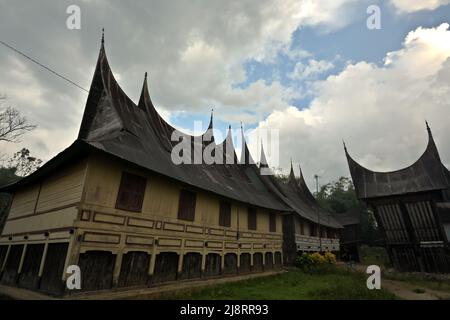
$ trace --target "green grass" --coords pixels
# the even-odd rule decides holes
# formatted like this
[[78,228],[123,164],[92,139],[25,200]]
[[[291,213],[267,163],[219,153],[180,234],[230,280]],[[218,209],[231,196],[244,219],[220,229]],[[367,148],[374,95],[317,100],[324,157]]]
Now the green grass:
[[381,247],[371,247],[366,245],[362,245],[360,248],[360,255],[361,263],[365,265],[377,265],[383,268],[388,267],[390,267],[390,264],[389,257],[385,248]]
[[381,299],[395,299],[394,295],[384,290],[368,290],[366,286],[366,277],[361,274],[337,269],[325,274],[306,274],[296,270],[289,271],[285,273],[268,277],[252,279],[239,282],[224,284],[196,291],[163,298],[176,299],[226,300],[230,299],[241,300],[251,299],[258,300],[326,300]]

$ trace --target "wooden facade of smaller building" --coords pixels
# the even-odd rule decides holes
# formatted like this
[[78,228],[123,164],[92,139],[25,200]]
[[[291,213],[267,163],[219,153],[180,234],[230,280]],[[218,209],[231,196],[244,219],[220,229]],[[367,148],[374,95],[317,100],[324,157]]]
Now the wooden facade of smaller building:
[[304,252],[324,252],[326,251],[338,253],[340,249],[339,244],[339,233],[342,227],[330,213],[321,208],[307,186],[303,176],[301,168],[299,181],[296,179],[292,165],[288,181],[283,187],[283,192],[288,195],[289,205],[297,209],[294,213],[284,215],[283,219],[284,255],[286,265],[293,265],[298,255]]
[[342,225],[343,229],[340,230],[339,238],[340,240],[340,250],[339,255],[340,259],[344,261],[348,261],[359,262],[360,258],[359,248],[361,243],[361,236],[360,217],[361,213],[359,209],[357,208],[341,214],[334,214],[334,218]]

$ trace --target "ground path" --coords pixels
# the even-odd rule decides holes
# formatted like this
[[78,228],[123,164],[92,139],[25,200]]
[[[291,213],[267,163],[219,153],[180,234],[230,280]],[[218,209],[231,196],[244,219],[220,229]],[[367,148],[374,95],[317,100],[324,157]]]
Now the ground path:
[[[442,300],[440,299],[450,300],[450,293],[445,291],[434,290],[429,288],[411,283],[407,281],[401,281],[381,278],[381,287],[387,290],[402,299],[409,300]],[[358,264],[352,267],[353,271],[365,273],[367,268],[368,267],[364,265]],[[346,265],[342,264],[340,265],[343,267]]]
[[383,288],[398,296],[399,298],[407,300],[431,300],[450,299],[450,293],[442,291],[434,290],[425,287],[412,284],[405,281],[401,281],[385,279],[382,279],[381,284],[382,288]]

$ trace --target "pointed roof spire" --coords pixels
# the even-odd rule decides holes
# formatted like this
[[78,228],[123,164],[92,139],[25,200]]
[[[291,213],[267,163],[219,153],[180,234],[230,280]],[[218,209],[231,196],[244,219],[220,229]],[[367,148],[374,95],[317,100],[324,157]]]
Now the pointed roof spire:
[[304,177],[302,171],[301,165],[299,164],[300,178],[303,179],[304,179]]
[[210,122],[208,128],[209,129],[213,129],[213,125],[214,113],[214,108],[212,108],[211,111]]
[[428,154],[426,155],[436,158],[440,163],[440,156],[435,143],[431,129],[427,121],[425,121],[428,134],[428,143],[427,148],[424,154]]
[[293,167],[292,157],[290,160],[290,168],[289,181],[291,182],[295,182],[295,175]]
[[104,36],[105,30],[106,29],[102,28],[102,33],[101,44],[104,45]]
[[262,139],[261,141],[261,148],[260,163],[260,167],[268,167],[268,164],[265,154]]
[[215,144],[214,132],[213,130],[214,108],[212,108],[211,111],[210,121],[207,129],[203,135],[202,134],[202,139],[205,145],[211,143],[209,142],[214,142]]
[[247,165],[251,164],[255,164],[255,163],[251,155],[246,142],[244,132],[243,124],[241,121],[241,139],[242,143],[241,148],[241,155],[240,164],[244,164]]
[[343,138],[342,142],[343,140],[343,144],[345,152],[348,153],[345,141]]
[[425,120],[426,126],[429,136],[432,136],[432,133],[429,125],[427,121],[428,120]]
[[[153,104],[150,97],[148,89],[148,84],[147,77],[148,79],[148,74],[149,73],[145,72],[143,84],[140,97],[138,104],[138,105],[141,109],[145,109],[149,107],[152,108],[153,108]],[[146,110],[149,112],[150,112],[150,110]]]

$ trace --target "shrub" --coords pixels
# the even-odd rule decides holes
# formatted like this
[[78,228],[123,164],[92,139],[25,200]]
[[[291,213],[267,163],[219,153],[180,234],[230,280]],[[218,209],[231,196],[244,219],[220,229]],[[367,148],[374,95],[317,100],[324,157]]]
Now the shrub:
[[326,263],[331,264],[336,264],[336,255],[331,252],[326,251],[324,255],[324,260],[325,258]]
[[304,272],[311,273],[326,272],[333,268],[336,263],[336,257],[332,252],[327,252],[323,255],[318,252],[313,253],[303,253],[297,257],[296,262],[296,266]]
[[312,259],[314,264],[317,265],[322,265],[326,263],[324,256],[317,252],[311,254],[311,259]]

